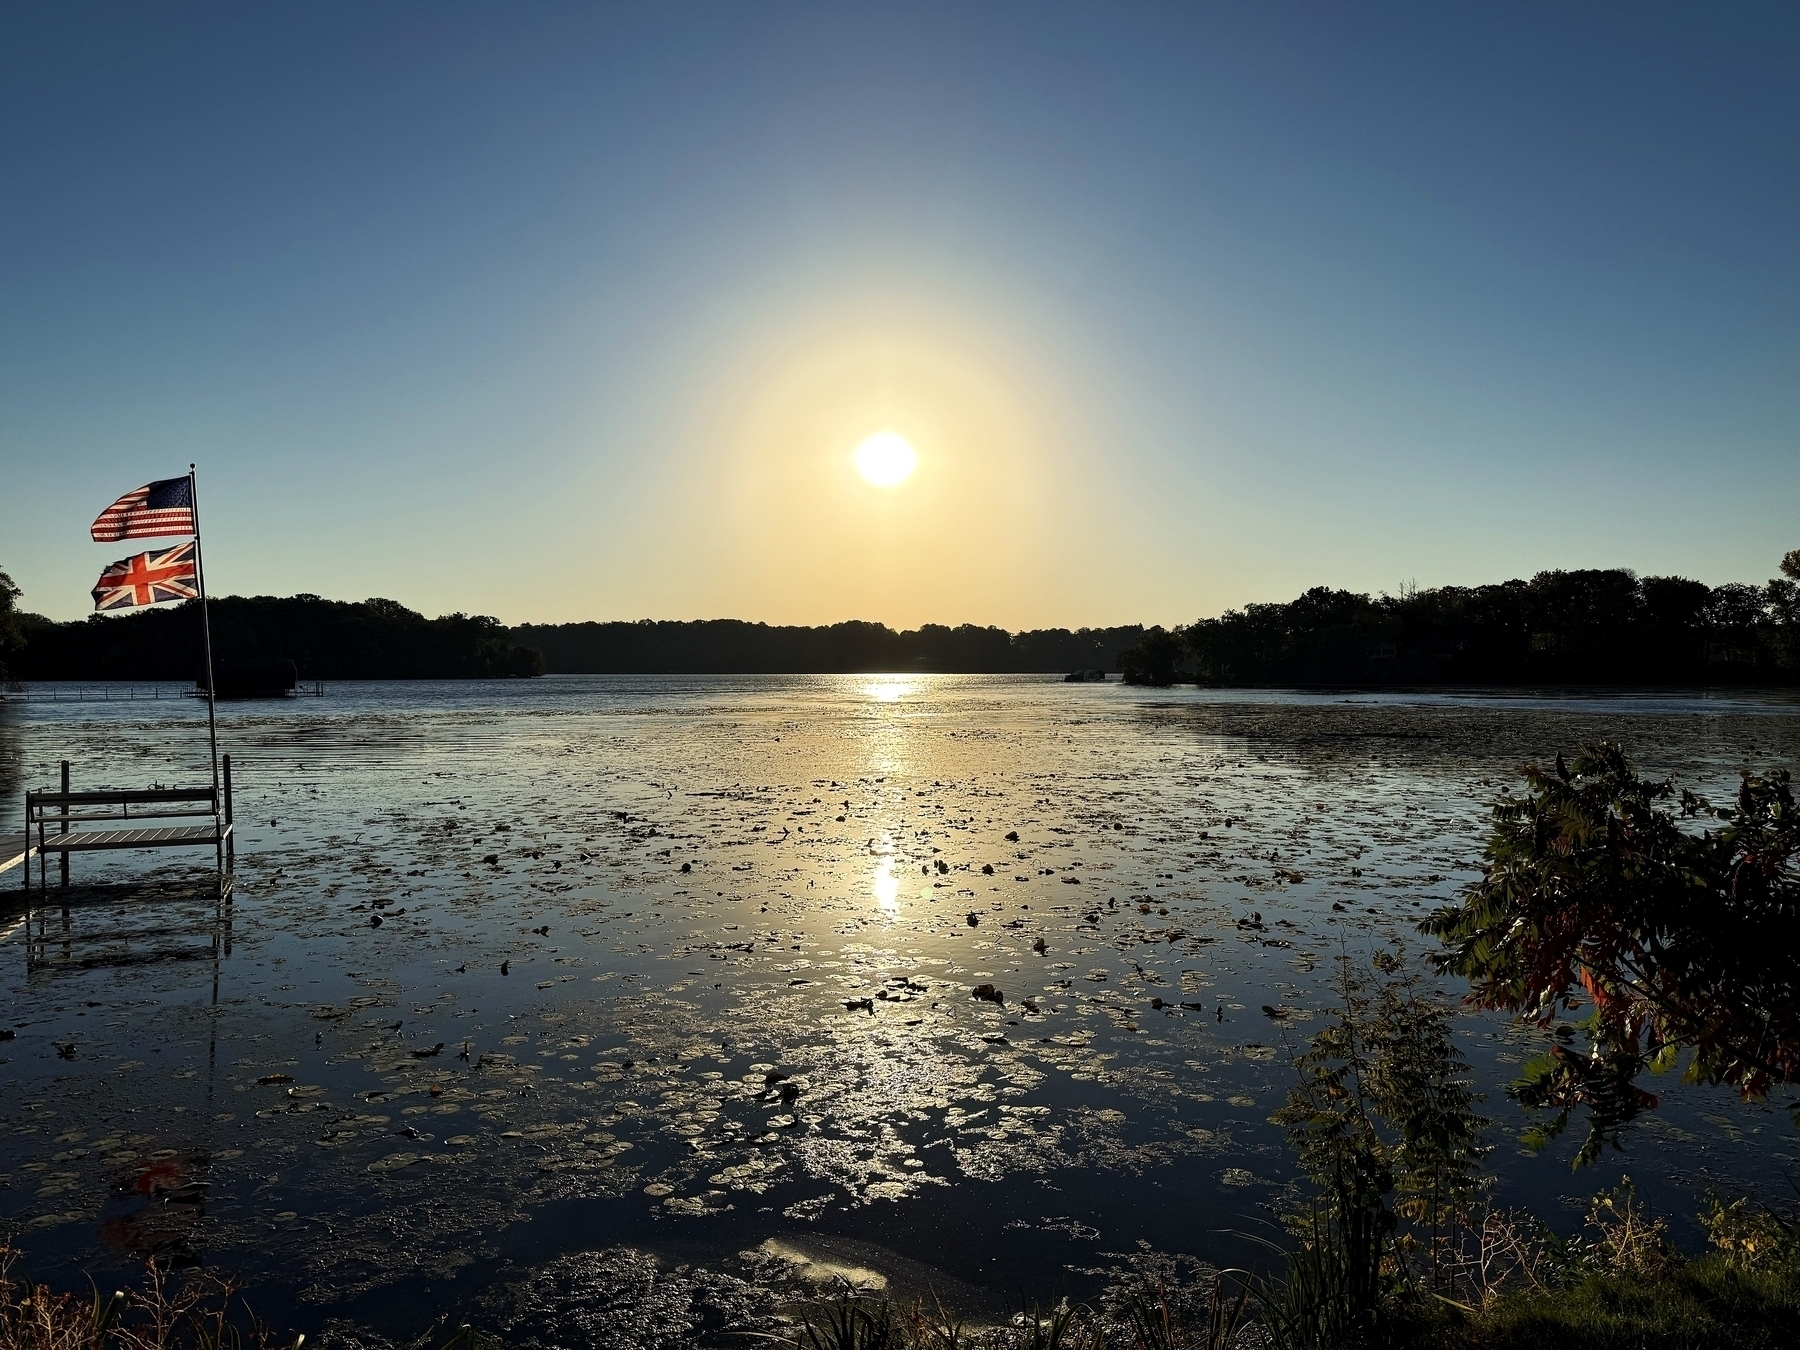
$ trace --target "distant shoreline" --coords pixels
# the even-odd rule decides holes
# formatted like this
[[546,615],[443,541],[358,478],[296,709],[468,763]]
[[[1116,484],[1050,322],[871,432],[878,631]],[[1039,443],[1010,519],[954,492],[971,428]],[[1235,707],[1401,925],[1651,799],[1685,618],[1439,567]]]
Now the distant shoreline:
[[[1800,700],[1800,684],[1779,681],[1691,682],[1547,681],[1371,684],[1319,683],[1216,684],[1182,680],[1168,685],[1132,684],[1114,674],[1104,684],[1148,694],[1223,692],[1320,695],[1483,695],[1539,698],[1562,696],[1701,696],[1715,694],[1784,695]],[[962,671],[870,669],[866,670],[758,671],[552,671],[531,679],[531,684],[573,680],[652,681],[662,679],[771,680],[825,678],[899,680],[927,678],[1001,678],[1057,684],[1067,683],[1064,671]],[[32,687],[156,687],[164,690],[163,698],[190,698],[194,683],[181,679],[73,677],[16,681],[11,689],[0,685],[0,699],[29,697]],[[324,684],[479,684],[517,685],[520,679],[509,676],[424,676],[360,676],[329,680]]]
[[[1215,688],[1367,689],[1574,686],[1723,689],[1800,683],[1800,549],[1780,562],[1781,576],[1762,585],[1731,583],[1716,587],[1681,577],[1640,577],[1624,569],[1548,571],[1494,585],[1413,590],[1376,596],[1316,586],[1287,604],[1254,604],[1171,630],[1141,625],[1011,632],[995,626],[928,624],[906,631],[863,620],[820,626],[776,625],[735,619],[606,621],[506,626],[493,617],[457,613],[430,619],[389,599],[342,602],[305,594],[288,597],[226,597],[210,602],[214,654],[222,661],[291,661],[301,681],[363,679],[470,679],[543,675],[914,674],[1062,674],[1101,671],[1153,688],[1192,683]],[[57,623],[32,614],[14,613],[17,639],[6,675],[23,680],[192,680],[199,672],[200,610],[192,603],[119,617]]]

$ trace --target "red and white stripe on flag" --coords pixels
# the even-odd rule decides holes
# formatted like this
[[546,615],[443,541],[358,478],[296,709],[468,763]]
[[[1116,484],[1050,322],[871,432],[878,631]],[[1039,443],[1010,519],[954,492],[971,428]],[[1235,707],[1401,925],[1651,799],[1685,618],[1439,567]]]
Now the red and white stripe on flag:
[[122,496],[97,517],[90,530],[95,542],[114,542],[128,538],[153,537],[195,533],[192,481],[187,477],[152,482]]
[[96,611],[108,611],[197,598],[196,543],[189,541],[166,550],[141,553],[114,563],[105,568],[92,593]]

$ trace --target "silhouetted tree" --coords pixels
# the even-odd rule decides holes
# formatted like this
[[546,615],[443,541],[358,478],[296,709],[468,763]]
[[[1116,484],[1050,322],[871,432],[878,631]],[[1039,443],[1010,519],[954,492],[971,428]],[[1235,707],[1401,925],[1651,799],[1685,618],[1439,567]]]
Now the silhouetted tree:
[[1117,663],[1126,683],[1165,687],[1173,683],[1177,677],[1185,646],[1180,636],[1156,626],[1146,631],[1137,643],[1119,654]]
[[1770,639],[1778,664],[1788,671],[1800,670],[1800,548],[1785,554],[1780,565],[1781,577],[1770,581],[1767,588],[1767,621]]
[[15,603],[22,592],[4,571],[0,571],[0,684],[10,683],[13,678],[12,667],[25,641],[24,627]]

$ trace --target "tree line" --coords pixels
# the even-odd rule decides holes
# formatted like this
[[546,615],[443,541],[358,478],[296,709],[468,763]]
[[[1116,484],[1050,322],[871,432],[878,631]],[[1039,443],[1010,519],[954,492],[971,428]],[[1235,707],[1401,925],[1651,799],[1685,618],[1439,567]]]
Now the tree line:
[[1162,685],[1188,680],[1210,685],[1614,683],[1784,683],[1800,677],[1800,550],[1793,550],[1780,563],[1781,576],[1761,585],[1730,583],[1715,587],[1682,577],[1641,577],[1625,569],[1543,571],[1529,579],[1475,587],[1450,586],[1377,596],[1316,586],[1289,603],[1253,604],[1173,630],[1152,628],[1117,660],[1128,681]]
[[[601,622],[506,627],[491,617],[454,614],[431,620],[386,598],[353,603],[298,597],[227,597],[211,600],[212,642],[217,659],[281,658],[294,660],[301,679],[480,678],[558,674],[855,673],[910,670],[964,673],[1020,673],[1113,668],[1117,653],[1143,637],[1144,626],[1011,633],[998,627],[927,625],[905,632],[867,621],[816,627],[778,626],[736,620]],[[61,623],[12,608],[17,591],[0,576],[0,677],[37,680],[188,680],[199,674],[200,618],[197,603]]]
[[[852,673],[911,670],[956,673],[1041,673],[1093,669],[1121,671],[1129,681],[1163,686],[1183,679],[1218,686],[1585,683],[1656,684],[1785,683],[1800,677],[1800,549],[1781,561],[1782,575],[1763,585],[1704,583],[1680,577],[1642,577],[1623,569],[1551,571],[1494,585],[1416,589],[1376,596],[1318,586],[1288,603],[1252,604],[1172,630],[1141,625],[1011,632],[997,627],[928,625],[907,632],[860,620],[819,627],[771,625],[737,620],[587,622],[507,627],[491,617],[454,614],[431,620],[389,599],[339,603],[315,596],[222,598],[212,602],[215,654],[222,659],[293,659],[302,679],[467,678],[564,674]],[[17,588],[0,572],[0,679],[191,679],[198,673],[199,613],[195,604],[61,623],[17,610]]]
[[1146,631],[1142,624],[1100,629],[1050,629],[1012,633],[997,627],[928,625],[902,632],[877,623],[854,621],[819,627],[783,626],[723,619],[694,621],[592,622],[521,626],[511,630],[516,639],[542,651],[548,672],[573,674],[750,673],[853,673],[914,670],[960,673],[1035,673],[1115,668],[1118,652],[1138,642]]
[[[213,651],[217,661],[272,658],[293,660],[302,679],[484,678],[541,675],[544,669],[540,654],[516,643],[496,618],[459,614],[430,619],[389,599],[342,603],[306,594],[289,597],[222,597],[209,601]],[[11,629],[0,614],[0,659],[7,662],[12,678],[34,680],[193,680],[202,672],[201,615],[197,600],[175,606],[60,623],[32,614],[13,614]],[[7,632],[18,638],[8,651]]]

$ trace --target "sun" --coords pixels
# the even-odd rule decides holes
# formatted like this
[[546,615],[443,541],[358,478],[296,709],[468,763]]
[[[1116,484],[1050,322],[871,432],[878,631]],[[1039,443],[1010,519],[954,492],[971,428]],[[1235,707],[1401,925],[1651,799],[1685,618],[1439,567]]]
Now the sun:
[[896,487],[911,476],[917,465],[918,455],[909,442],[894,432],[882,431],[868,437],[855,451],[854,459],[858,473],[872,485],[884,488]]

